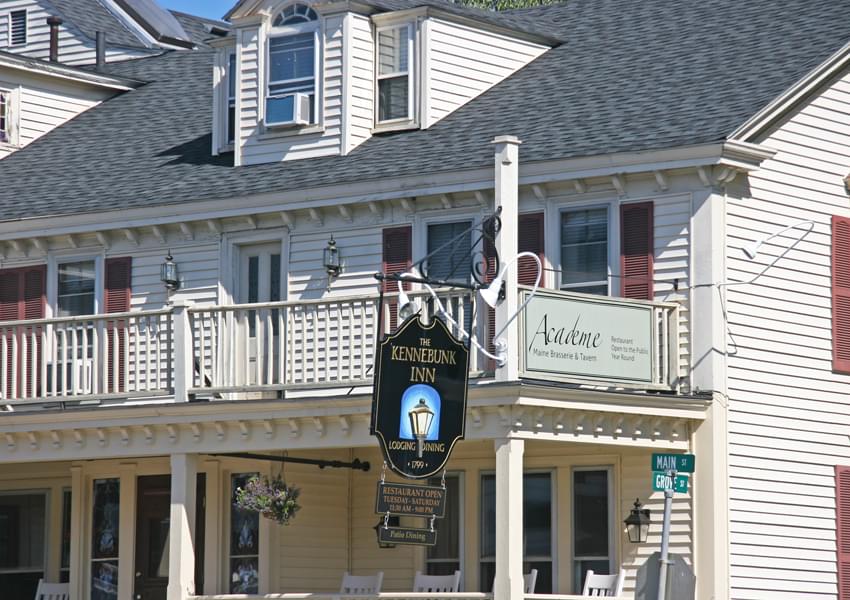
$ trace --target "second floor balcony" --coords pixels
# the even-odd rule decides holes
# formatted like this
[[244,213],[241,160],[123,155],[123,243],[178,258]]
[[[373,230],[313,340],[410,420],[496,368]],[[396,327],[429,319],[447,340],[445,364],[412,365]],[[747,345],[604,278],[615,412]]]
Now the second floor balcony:
[[[399,320],[397,294],[386,294],[382,302],[376,294],[322,299],[228,305],[177,305],[158,310],[5,322],[0,325],[0,402],[13,411],[38,405],[289,398],[368,392],[372,382],[375,347],[381,331],[392,331]],[[519,320],[521,344],[545,342],[545,355],[531,348],[520,348],[520,377],[566,387],[676,393],[687,374],[688,343],[684,313],[676,303],[651,302],[546,291],[525,312],[527,324]],[[441,291],[437,295],[445,313],[489,349],[495,327],[492,311],[466,291]],[[597,322],[612,320],[638,334],[592,334],[605,343],[603,360],[590,359],[587,367],[576,368],[569,362],[570,346],[588,346],[593,340],[569,311],[586,306]],[[493,377],[495,362],[473,347],[470,353],[470,385]],[[442,318],[437,302],[423,291],[410,294],[426,318]],[[538,317],[546,301],[552,314],[564,318],[565,327]],[[621,353],[622,362],[605,363],[612,353]]]

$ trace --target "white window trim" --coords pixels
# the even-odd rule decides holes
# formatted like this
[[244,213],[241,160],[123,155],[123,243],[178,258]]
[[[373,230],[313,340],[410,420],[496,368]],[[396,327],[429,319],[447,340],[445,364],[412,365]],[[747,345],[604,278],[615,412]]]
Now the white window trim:
[[[220,569],[218,582],[219,590],[229,590],[230,582],[230,561],[231,496],[231,479],[233,475],[253,473],[269,477],[273,476],[271,464],[248,461],[243,461],[244,465],[234,465],[230,468],[221,471],[220,506],[226,507],[220,521],[222,526],[219,550],[220,554],[219,559]],[[279,543],[277,528],[273,528],[272,520],[260,518],[258,531],[259,535],[257,561],[259,574],[258,583],[258,593],[261,595],[271,593],[272,572],[275,564],[276,547]],[[208,585],[205,580],[204,587]]]
[[[552,566],[552,578],[551,583],[553,594],[557,594],[561,579],[558,572],[559,566],[558,551],[559,547],[558,526],[558,517],[560,510],[557,493],[558,485],[558,469],[554,467],[543,467],[541,468],[531,468],[523,469],[523,476],[532,474],[549,473],[550,479],[550,559]],[[478,554],[476,566],[480,574],[480,564],[487,562],[496,562],[496,557],[484,559],[482,555],[481,538],[484,526],[483,522],[479,526]],[[479,495],[478,502],[479,520],[483,521],[483,513],[481,509],[482,502],[481,487],[481,481],[485,475],[496,475],[495,469],[479,470]],[[544,557],[526,557],[523,552],[523,563],[548,560]],[[479,581],[479,590],[485,582]],[[569,485],[572,490],[572,478]]]
[[[230,57],[235,56],[235,75],[239,69],[239,54],[234,45],[219,50],[217,54],[214,75],[213,113],[215,122],[213,132],[213,154],[217,155],[224,152],[232,152],[239,133],[238,127],[234,127],[234,141],[228,141],[227,137],[229,122],[229,80],[232,75],[229,70]],[[238,105],[239,89],[237,84],[234,93],[234,121],[238,122]]]
[[48,252],[47,269],[45,318],[53,318],[57,312],[58,302],[58,270],[60,264],[88,261],[95,261],[95,291],[94,308],[95,314],[101,314],[104,308],[105,264],[105,258],[103,253],[98,253],[60,250]]
[[268,230],[225,233],[221,239],[219,263],[221,267],[221,275],[219,279],[219,302],[226,305],[235,304],[240,284],[240,250],[241,246],[271,243],[281,243],[281,302],[289,299],[289,258],[290,236],[288,228],[277,228]]
[[[304,23],[274,27],[269,24],[265,41],[263,53],[263,68],[264,80],[261,85],[262,95],[259,111],[264,129],[268,131],[276,131],[281,129],[294,128],[301,129],[323,127],[323,89],[322,38],[321,33],[324,29],[323,18],[320,14],[317,20]],[[271,125],[266,124],[266,104],[270,94],[269,87],[271,83],[269,55],[271,40],[275,38],[310,32],[314,32],[314,82],[313,109],[314,121],[306,125],[275,124]],[[285,4],[276,12],[271,21],[275,19],[277,15],[290,5],[299,3],[299,2]],[[237,70],[241,69],[239,56],[237,58]]]
[[20,148],[19,134],[20,114],[19,108],[20,106],[20,85],[10,85],[0,82],[0,93],[4,93],[8,95],[8,119],[9,137],[8,141],[0,141],[0,148]]
[[[607,207],[608,213],[608,242],[607,246],[608,254],[608,267],[607,271],[608,287],[608,296],[614,296],[619,293],[620,288],[619,283],[620,267],[619,263],[620,247],[620,222],[619,209],[621,202],[617,199],[605,198],[578,202],[565,200],[551,203],[547,206],[544,218],[545,238],[545,246],[546,254],[551,257],[548,261],[551,266],[553,277],[547,281],[544,275],[544,281],[547,287],[560,290],[562,266],[561,259],[561,214],[566,211],[579,210]],[[571,291],[567,287],[564,291]]]
[[619,526],[615,509],[615,497],[616,489],[614,484],[615,466],[610,465],[589,465],[573,466],[570,470],[570,480],[569,484],[570,496],[570,525],[571,537],[569,541],[570,569],[570,579],[573,580],[574,589],[578,589],[575,583],[582,584],[575,581],[576,571],[576,562],[580,560],[593,560],[593,558],[584,558],[576,557],[574,545],[575,541],[575,511],[574,500],[575,496],[574,481],[574,473],[580,471],[607,471],[608,501],[608,517],[609,521],[608,534],[608,545],[609,573],[615,573],[619,570],[617,556],[618,552],[617,537]]
[[[418,87],[416,83],[417,59],[419,54],[416,50],[416,34],[414,22],[398,23],[380,26],[375,29],[375,51],[373,68],[375,73],[374,92],[375,122],[374,131],[388,131],[400,129],[405,129],[418,126],[416,111],[418,92]],[[379,41],[381,31],[407,28],[408,58],[408,68],[407,72],[408,84],[408,115],[405,117],[379,121],[380,109],[379,80],[386,78],[397,77],[400,73],[385,75],[379,75]]]
[[[27,8],[21,8],[17,9],[11,9],[7,14],[7,47],[25,47],[29,40],[29,12]],[[22,12],[21,11],[25,13],[25,41],[22,43],[13,43],[12,34],[12,13]]]
[[41,569],[25,568],[0,569],[0,574],[20,574],[42,572],[45,579],[48,577],[49,569],[49,562],[50,558],[49,553],[53,532],[51,529],[52,494],[54,490],[50,488],[28,488],[5,489],[0,492],[0,496],[33,495],[42,495],[45,501],[44,528],[44,544]]
[[[446,478],[455,477],[458,479],[458,505],[459,509],[458,522],[458,551],[459,555],[457,561],[458,567],[461,572],[460,589],[464,589],[464,582],[466,571],[464,562],[465,554],[465,539],[466,535],[465,504],[466,499],[465,480],[465,471],[446,471]],[[427,551],[423,553],[423,570],[427,569],[428,562],[432,562],[435,564],[446,563],[455,561],[451,559],[427,559]]]

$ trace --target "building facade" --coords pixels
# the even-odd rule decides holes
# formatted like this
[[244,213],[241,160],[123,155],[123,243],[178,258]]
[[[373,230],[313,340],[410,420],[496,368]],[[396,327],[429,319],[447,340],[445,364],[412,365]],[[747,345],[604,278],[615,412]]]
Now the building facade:
[[[315,3],[244,0],[229,11],[230,35],[198,27],[194,47],[177,47],[102,66],[96,83],[109,89],[96,105],[0,161],[0,435],[0,581],[11,598],[31,598],[38,580],[68,582],[72,599],[169,600],[230,594],[337,593],[344,573],[383,574],[383,592],[410,593],[416,573],[461,573],[460,594],[500,600],[525,596],[522,574],[537,570],[535,594],[581,594],[586,572],[626,574],[622,598],[642,597],[639,570],[660,545],[663,492],[653,490],[652,453],[694,453],[697,469],[673,501],[670,548],[694,569],[697,598],[843,598],[844,475],[848,457],[842,392],[848,380],[844,273],[850,268],[848,227],[847,40],[834,26],[844,7],[790,2],[772,12],[734,5],[746,27],[715,38],[731,4],[722,0],[694,7],[598,0],[498,13],[417,0]],[[472,345],[465,439],[456,446],[444,477],[448,505],[433,547],[381,547],[376,538],[375,489],[388,473],[369,424],[376,341],[397,326],[405,296],[429,319],[442,318],[492,351],[494,336],[507,340],[508,361],[501,365]],[[253,475],[279,476],[301,489],[299,513],[285,528],[234,506],[235,493]],[[374,273],[404,274],[427,255],[429,275],[450,282],[490,281],[495,252],[505,267],[505,299],[494,311],[466,287],[379,283]],[[630,544],[623,525],[637,497],[652,513],[648,540]],[[525,308],[537,274],[532,260],[512,261],[522,251],[542,261],[541,289]],[[496,213],[502,224],[491,248],[480,227]],[[341,269],[328,269],[323,254],[331,246],[339,251]],[[422,526],[420,518],[401,517],[401,525]]]

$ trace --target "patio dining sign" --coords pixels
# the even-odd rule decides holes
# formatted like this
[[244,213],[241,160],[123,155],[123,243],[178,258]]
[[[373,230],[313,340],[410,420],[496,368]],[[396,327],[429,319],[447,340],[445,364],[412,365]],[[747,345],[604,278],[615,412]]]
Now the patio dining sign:
[[655,332],[652,306],[602,298],[590,298],[542,292],[538,291],[524,311],[521,354],[524,377],[570,381],[594,379],[639,384],[653,383]]
[[378,439],[387,463],[393,471],[407,478],[420,479],[434,476],[443,469],[456,442],[464,437],[465,424],[469,352],[466,346],[452,335],[443,322],[435,318],[427,326],[415,315],[405,321],[394,334],[387,336],[380,344],[376,363],[372,409],[372,432]]

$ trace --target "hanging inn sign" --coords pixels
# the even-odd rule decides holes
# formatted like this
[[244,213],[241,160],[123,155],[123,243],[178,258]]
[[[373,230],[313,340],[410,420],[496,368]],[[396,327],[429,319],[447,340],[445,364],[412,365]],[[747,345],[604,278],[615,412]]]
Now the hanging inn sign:
[[469,352],[466,346],[452,335],[442,320],[433,317],[427,326],[415,315],[404,322],[396,332],[386,337],[380,344],[377,358],[372,410],[372,432],[378,439],[387,463],[393,471],[406,478],[421,479],[436,475],[444,468],[456,442],[464,437],[466,409]]

